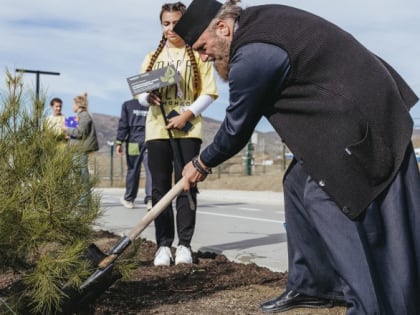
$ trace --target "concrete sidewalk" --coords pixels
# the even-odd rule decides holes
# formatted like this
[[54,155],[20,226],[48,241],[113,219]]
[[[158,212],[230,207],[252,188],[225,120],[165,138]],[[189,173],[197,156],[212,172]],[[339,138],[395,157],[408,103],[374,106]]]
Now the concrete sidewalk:
[[[266,267],[274,271],[287,271],[287,251],[286,236],[282,221],[264,216],[273,215],[267,211],[254,210],[260,212],[241,217],[235,207],[244,207],[277,209],[279,213],[283,208],[283,194],[279,192],[262,191],[210,190],[201,190],[198,197],[199,205],[197,216],[197,227],[191,244],[193,251],[211,251],[225,255],[230,260],[243,263],[255,263],[260,266]],[[135,209],[127,209],[120,204],[119,199],[124,194],[124,188],[106,188],[97,190],[102,196],[102,204],[103,216],[97,221],[97,228],[107,230],[122,235],[127,233],[147,214],[145,205],[142,203],[143,195],[138,196]],[[155,231],[153,221],[139,236],[155,242]],[[176,238],[174,245],[178,244]]]

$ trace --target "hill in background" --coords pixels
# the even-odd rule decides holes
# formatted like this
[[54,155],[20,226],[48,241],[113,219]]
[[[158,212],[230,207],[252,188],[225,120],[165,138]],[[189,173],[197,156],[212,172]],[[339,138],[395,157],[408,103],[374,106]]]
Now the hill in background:
[[[100,151],[106,151],[108,146],[107,141],[115,141],[117,130],[119,117],[102,114],[92,113],[97,130],[97,134],[99,142]],[[274,131],[266,132],[262,132],[256,131],[253,137],[257,140],[256,150],[260,152],[266,152],[270,158],[273,158],[282,152],[282,142],[279,136]],[[204,148],[211,142],[220,126],[222,122],[217,120],[206,117],[204,117],[203,143],[202,148]],[[420,129],[415,129],[413,135],[414,147],[420,147]]]
[[[108,141],[115,141],[117,132],[119,117],[103,114],[93,113],[99,143],[100,151],[108,150]],[[256,131],[254,136],[257,140],[258,149],[262,151],[269,152],[273,154],[278,154],[281,152],[282,144],[280,137],[273,131],[269,132],[262,132]],[[203,143],[202,148],[206,147],[211,142],[220,126],[222,122],[217,120],[206,117],[204,117],[203,126]]]

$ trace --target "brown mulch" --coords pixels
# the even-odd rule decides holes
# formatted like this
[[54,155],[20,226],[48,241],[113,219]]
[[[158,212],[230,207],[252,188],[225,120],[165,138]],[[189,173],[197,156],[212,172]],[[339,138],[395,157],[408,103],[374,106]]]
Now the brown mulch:
[[[245,292],[249,293],[255,290],[268,291],[261,288],[253,290],[252,286],[258,286],[267,287],[274,295],[278,293],[279,287],[284,287],[286,279],[286,274],[273,272],[266,268],[259,267],[254,264],[247,265],[230,262],[225,256],[207,252],[193,252],[193,265],[172,265],[168,267],[153,267],[153,259],[157,244],[141,238],[140,246],[136,253],[136,259],[138,265],[127,280],[120,280],[108,290],[96,301],[94,315],[117,314],[211,314],[253,314],[258,312],[259,301],[253,304]],[[218,310],[216,305],[221,305],[220,298],[230,291],[239,289],[243,291],[244,303],[234,303],[235,297],[230,297],[227,307],[222,307]],[[203,300],[221,293],[217,303]],[[95,244],[105,250],[109,242],[101,240]],[[234,308],[229,310],[229,305]],[[241,299],[238,295],[235,299]]]
[[[287,273],[274,272],[265,267],[260,267],[255,264],[241,264],[229,261],[225,256],[207,252],[193,252],[193,265],[172,265],[168,267],[153,267],[153,259],[157,244],[141,238],[140,247],[136,252],[135,259],[138,265],[127,280],[120,280],[102,295],[96,302],[92,315],[171,314],[200,314],[204,315],[227,314],[260,314],[259,307],[260,303],[281,293],[285,289],[287,278]],[[297,309],[282,313],[288,315],[312,315],[316,314],[345,315],[344,308],[337,307],[330,309],[315,310],[309,309]],[[102,238],[95,243],[105,251],[118,240],[118,236],[113,239]]]
[[[135,257],[136,266],[128,278],[119,280],[110,287],[88,308],[79,313],[85,315],[123,315],[146,314],[200,314],[204,315],[229,314],[260,314],[259,307],[261,302],[278,295],[285,289],[287,273],[274,272],[254,264],[241,264],[229,261],[225,256],[207,252],[193,252],[193,265],[173,265],[169,267],[153,267],[153,259],[157,244],[141,238]],[[335,307],[330,309],[297,309],[282,313],[288,315],[319,315],[323,314],[338,315],[345,315],[345,308]],[[119,241],[119,237],[105,231],[99,231],[95,244],[105,252]],[[15,279],[13,273],[7,272],[0,275],[0,290],[12,285]],[[131,252],[129,247],[119,259],[124,259],[125,254]]]

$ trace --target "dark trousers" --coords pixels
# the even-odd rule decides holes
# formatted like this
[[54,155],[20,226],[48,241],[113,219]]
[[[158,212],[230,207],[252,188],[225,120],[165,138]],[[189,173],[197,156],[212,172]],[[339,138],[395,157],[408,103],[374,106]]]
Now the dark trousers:
[[140,154],[132,155],[127,153],[126,156],[127,169],[126,178],[126,191],[125,189],[124,199],[128,201],[134,202],[137,196],[138,192],[141,170],[141,165],[143,162],[146,177],[145,184],[145,194],[144,203],[147,203],[148,200],[151,199],[152,190],[151,186],[151,175],[149,169],[147,165],[148,155],[146,150],[141,150]]
[[308,295],[331,298],[346,299],[348,315],[395,315],[399,314],[412,315],[420,315],[420,178],[418,166],[411,145],[402,166],[390,187],[371,203],[362,217],[354,221],[346,217],[326,193],[305,172],[302,165],[296,162],[291,165],[285,178],[284,187],[289,259],[288,288]]
[[[182,162],[181,160],[182,167],[180,170],[174,163],[176,158],[173,151],[169,140],[156,140],[148,141],[147,145],[149,157],[149,164],[152,180],[152,196],[153,204],[155,204],[170,190],[173,180],[172,174],[175,169],[175,181],[181,179],[183,166],[195,156],[199,154],[201,143],[201,139],[174,139],[174,144],[178,146],[178,149],[181,154]],[[176,199],[176,224],[179,242],[179,245],[183,245],[189,247],[194,232],[196,219],[196,211],[191,210],[189,202],[186,193],[182,193]],[[175,233],[173,206],[169,205],[155,220],[156,241],[158,246],[172,246]],[[196,190],[191,190],[194,203],[196,203]]]

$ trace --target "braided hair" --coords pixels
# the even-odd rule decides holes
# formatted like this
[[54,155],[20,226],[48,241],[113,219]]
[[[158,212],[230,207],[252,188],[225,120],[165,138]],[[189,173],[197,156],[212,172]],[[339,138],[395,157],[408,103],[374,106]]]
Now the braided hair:
[[[194,85],[194,98],[196,98],[199,91],[201,87],[201,83],[199,74],[198,65],[192,49],[187,43],[185,47],[192,66],[193,71]],[[163,5],[160,14],[160,20],[162,23],[162,16],[164,12],[181,12],[181,14],[184,14],[186,10],[186,6],[181,2],[177,2],[173,3],[168,3]],[[150,61],[146,69],[147,72],[151,71],[158,57],[162,51],[166,44],[167,40],[163,34],[161,39],[157,48],[151,57]]]

